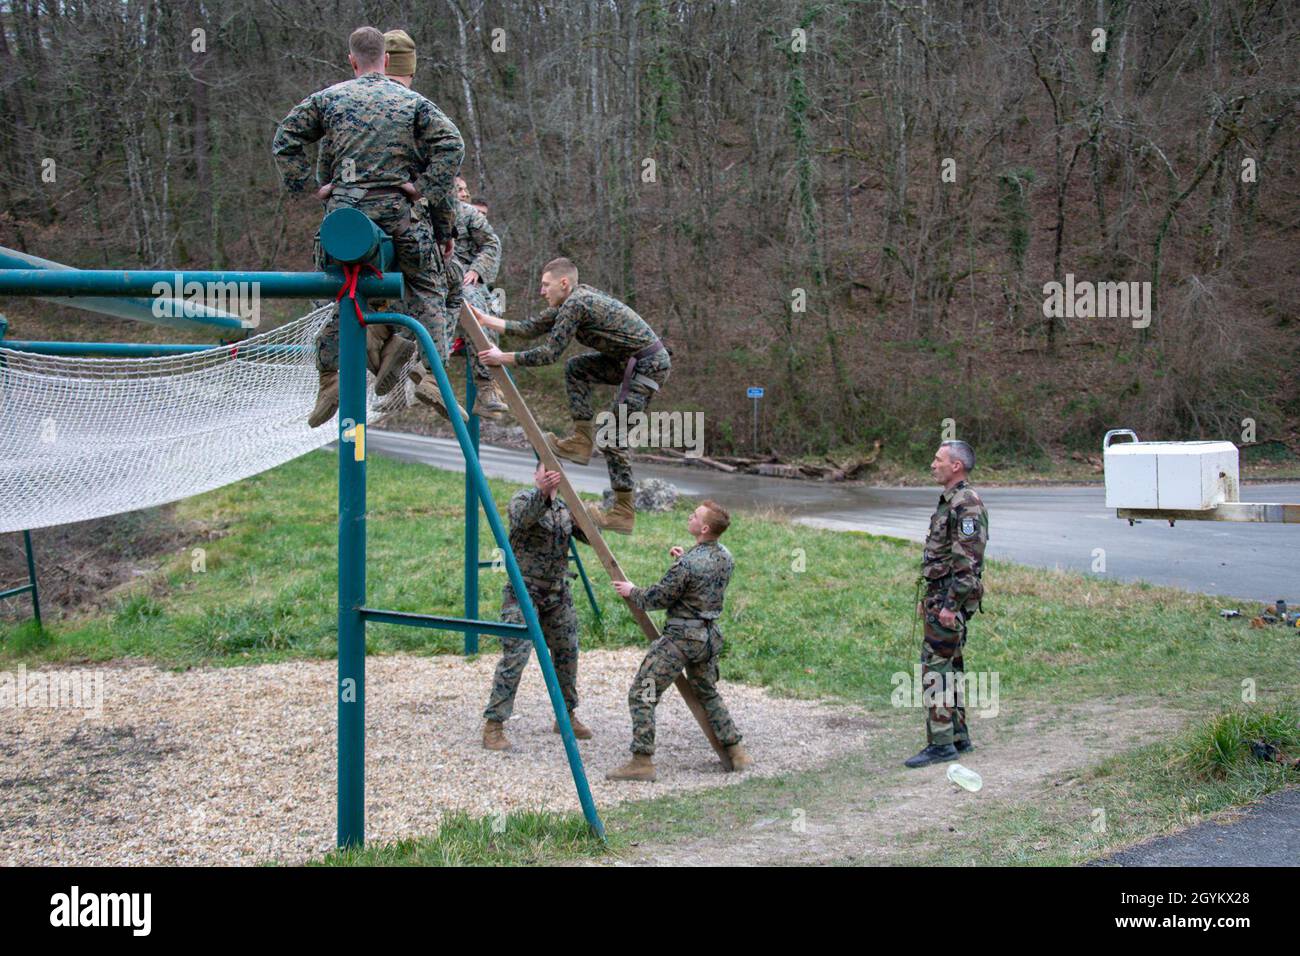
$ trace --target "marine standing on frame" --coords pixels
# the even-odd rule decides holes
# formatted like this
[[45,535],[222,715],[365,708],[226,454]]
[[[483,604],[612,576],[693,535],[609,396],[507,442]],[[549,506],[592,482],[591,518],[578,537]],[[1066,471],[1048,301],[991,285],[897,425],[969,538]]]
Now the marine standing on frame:
[[980,606],[983,593],[982,571],[989,526],[988,512],[967,477],[976,464],[973,450],[967,442],[943,441],[931,464],[931,474],[944,488],[931,521],[923,552],[922,574],[927,592],[915,611],[924,618],[924,636],[921,654],[923,699],[933,702],[926,710],[927,746],[904,763],[912,768],[954,760],[972,747],[964,706],[964,646],[967,638],[966,623]]
[[[486,214],[472,202],[467,182],[463,177],[456,177],[456,239],[454,261],[461,271],[464,300],[484,313],[494,313],[487,292],[499,271],[501,259],[501,240],[490,224]],[[480,417],[499,421],[509,409],[500,390],[477,355],[471,350],[471,365],[476,387],[476,395],[473,412]],[[485,334],[494,346],[498,341],[498,333],[492,329],[485,329]]]
[[[356,77],[312,94],[294,107],[278,126],[272,148],[284,186],[291,193],[303,193],[312,173],[305,146],[327,137],[331,156],[329,180],[315,195],[326,202],[326,213],[345,206],[357,208],[393,239],[396,262],[407,283],[406,311],[427,329],[441,352],[448,346],[445,324],[446,292],[430,279],[435,257],[448,258],[452,252],[455,219],[452,198],[454,179],[464,157],[464,144],[454,124],[427,99],[384,75],[389,61],[384,35],[372,27],[361,27],[349,37],[349,61]],[[321,374],[319,395],[309,420],[314,428],[334,416],[338,400],[337,311],[321,334],[317,363]]]

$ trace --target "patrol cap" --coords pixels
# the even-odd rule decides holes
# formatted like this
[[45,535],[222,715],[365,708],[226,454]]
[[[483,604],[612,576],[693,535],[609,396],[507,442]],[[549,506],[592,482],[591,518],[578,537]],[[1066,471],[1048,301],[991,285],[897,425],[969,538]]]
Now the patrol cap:
[[387,74],[395,76],[415,76],[417,58],[415,43],[406,31],[399,29],[384,32],[385,46],[385,51],[389,56]]

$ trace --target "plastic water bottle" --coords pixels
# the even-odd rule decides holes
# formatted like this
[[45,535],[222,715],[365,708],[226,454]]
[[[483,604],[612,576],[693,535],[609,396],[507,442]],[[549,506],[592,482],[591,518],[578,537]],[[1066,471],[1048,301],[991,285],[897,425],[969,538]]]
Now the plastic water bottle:
[[948,780],[971,792],[978,792],[982,787],[982,778],[978,773],[957,763],[951,763],[948,768],[946,775]]

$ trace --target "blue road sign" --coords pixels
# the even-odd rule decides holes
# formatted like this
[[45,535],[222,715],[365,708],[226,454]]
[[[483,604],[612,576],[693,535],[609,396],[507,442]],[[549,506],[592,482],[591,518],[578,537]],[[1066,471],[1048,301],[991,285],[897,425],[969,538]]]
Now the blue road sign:
[[764,387],[748,387],[747,392],[747,397],[753,399],[764,397]]

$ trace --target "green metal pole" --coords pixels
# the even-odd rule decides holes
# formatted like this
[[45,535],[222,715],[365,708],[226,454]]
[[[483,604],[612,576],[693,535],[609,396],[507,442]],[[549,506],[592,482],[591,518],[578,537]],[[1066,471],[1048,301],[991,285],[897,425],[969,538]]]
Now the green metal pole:
[[[464,456],[467,474],[472,475],[479,500],[497,545],[503,550],[507,575],[518,601],[541,668],[585,818],[598,837],[604,840],[605,830],[594,803],[553,663],[541,631],[535,607],[525,585],[506,532],[496,508],[468,429],[459,416],[452,414],[451,422]],[[426,329],[410,317],[395,313],[367,314],[367,321],[373,324],[392,324],[404,326],[415,335],[425,353],[437,381],[445,407],[452,410],[455,406],[455,393],[442,362]]]
[[338,754],[337,837],[338,847],[361,847],[364,842],[364,801],[365,625],[361,610],[365,602],[366,498],[366,469],[364,460],[366,400],[365,334],[350,303],[339,313],[340,403],[338,417],[339,441],[338,618]]
[[25,529],[23,533],[26,555],[35,623],[39,630],[42,626],[37,581],[37,577],[32,546],[30,531]]
[[[464,593],[465,617],[472,620],[479,618],[479,503],[476,489],[467,466],[465,482],[465,550]],[[472,413],[476,397],[472,369],[472,343],[467,342],[465,348],[466,370],[466,408],[470,410],[469,435],[473,449],[477,455],[480,439],[480,420]],[[466,630],[464,637],[464,652],[466,656],[479,653],[479,633]]]
[[[12,340],[0,338],[0,348],[29,353],[74,357],[85,356],[98,356],[134,358],[192,354],[222,349],[238,355],[244,347],[243,342],[196,344],[117,343],[102,342],[96,343]],[[281,343],[268,343],[255,345],[256,353],[263,356],[270,354],[297,354],[309,350],[312,346]]]
[[[188,318],[176,321],[170,316],[213,319],[229,328],[240,328],[242,324],[240,316],[181,299],[172,298],[159,310],[163,315],[155,315],[155,303],[153,299],[109,297],[87,297],[65,298],[59,297],[57,304],[118,317],[149,322],[161,325],[189,325]],[[11,249],[0,247],[0,269],[73,271],[73,267]]]
[[[0,270],[0,294],[59,297],[92,295],[115,296],[151,295],[155,286],[197,283],[256,287],[260,298],[286,298],[307,299],[332,297],[339,291],[343,276],[337,272],[164,271],[80,270]],[[357,298],[363,300],[371,298],[401,299],[405,291],[401,272],[385,272],[382,278],[368,272],[358,278]],[[241,323],[215,317],[207,318],[197,316],[184,319],[190,324],[242,328]]]
[[603,624],[603,616],[593,589],[576,545],[576,540],[570,538],[571,558],[575,563],[591,607],[598,622]]

